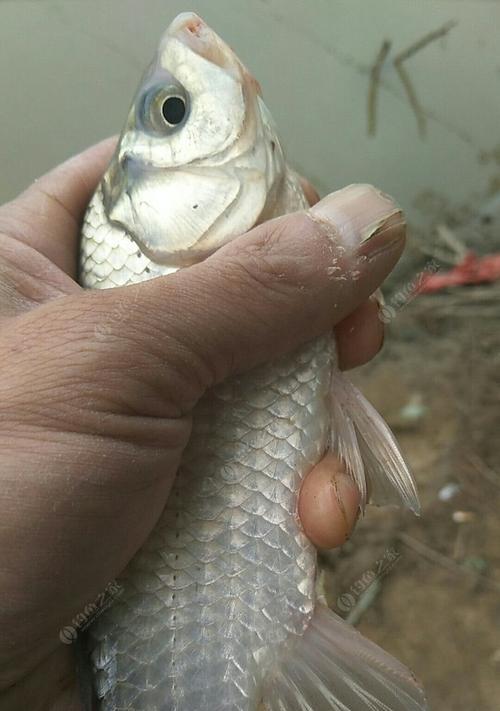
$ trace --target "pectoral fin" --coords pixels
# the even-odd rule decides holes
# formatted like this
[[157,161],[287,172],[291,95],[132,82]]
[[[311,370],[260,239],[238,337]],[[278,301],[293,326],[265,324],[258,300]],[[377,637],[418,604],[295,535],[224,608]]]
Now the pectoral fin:
[[332,379],[331,426],[331,448],[345,463],[361,493],[361,508],[367,503],[384,504],[403,504],[418,515],[420,511],[419,499],[412,476],[393,434],[381,416],[345,375],[336,369]]

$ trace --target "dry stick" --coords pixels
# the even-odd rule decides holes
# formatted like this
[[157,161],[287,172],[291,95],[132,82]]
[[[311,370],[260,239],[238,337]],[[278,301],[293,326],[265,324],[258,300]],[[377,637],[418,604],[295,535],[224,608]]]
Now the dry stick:
[[429,312],[436,318],[448,318],[452,316],[456,318],[470,318],[479,314],[483,319],[489,317],[498,318],[498,304],[500,300],[500,284],[492,284],[484,287],[478,286],[471,288],[455,289],[436,294],[424,294],[420,296],[416,304],[418,311],[424,315]]
[[462,261],[467,255],[467,249],[456,233],[445,224],[438,224],[436,227],[437,236],[442,243],[449,248],[455,259],[455,263]]
[[450,30],[458,24],[456,20],[453,20],[446,23],[441,27],[434,31],[428,33],[404,50],[401,51],[394,60],[394,63],[402,63],[432,42],[448,34]]
[[427,560],[440,566],[454,573],[458,573],[475,581],[480,580],[486,587],[500,593],[500,584],[485,575],[467,569],[446,556],[436,551],[420,541],[404,533],[398,533],[399,540]]
[[495,486],[500,488],[500,477],[498,473],[493,469],[486,464],[480,457],[471,452],[467,456],[469,461],[476,471],[480,474]]
[[424,240],[424,238],[417,235],[412,235],[413,242],[417,244],[418,248],[422,254],[429,256],[443,263],[454,267],[457,263],[455,258],[452,258],[448,252],[432,245],[428,245]]
[[382,69],[384,63],[391,48],[391,44],[389,40],[384,40],[379,51],[371,70],[368,99],[368,110],[367,114],[368,120],[368,135],[372,136],[375,135],[376,129],[376,107]]
[[356,626],[364,614],[371,606],[374,603],[382,588],[382,584],[380,580],[376,578],[361,595],[355,605],[346,618],[346,623]]
[[425,35],[407,48],[403,50],[394,58],[393,63],[404,87],[411,107],[416,117],[420,135],[424,137],[426,130],[426,118],[425,113],[419,102],[411,80],[408,74],[402,65],[408,59],[420,51],[429,44],[444,36],[457,24],[456,21],[451,21],[436,30]]
[[394,59],[394,65],[406,92],[412,110],[416,117],[419,133],[421,137],[425,136],[427,127],[426,118],[423,108],[420,105],[415,91],[409,75],[400,63],[396,63]]
[[[467,253],[467,249],[457,236],[454,231],[444,224],[438,224],[435,228],[439,242],[444,248],[437,246],[433,246],[434,242],[429,246],[422,237],[414,234],[413,239],[418,245],[419,250],[424,254],[430,256],[439,261],[454,266],[464,259]],[[444,251],[446,247],[450,251]]]

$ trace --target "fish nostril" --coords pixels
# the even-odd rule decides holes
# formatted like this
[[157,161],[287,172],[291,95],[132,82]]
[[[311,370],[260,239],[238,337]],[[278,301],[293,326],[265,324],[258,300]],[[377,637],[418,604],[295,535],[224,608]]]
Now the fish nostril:
[[128,154],[124,154],[119,157],[118,165],[119,163],[119,168],[122,172],[126,172],[128,166],[129,160],[130,160]]
[[204,23],[200,18],[196,18],[186,23],[185,27],[188,32],[198,37],[200,36]]

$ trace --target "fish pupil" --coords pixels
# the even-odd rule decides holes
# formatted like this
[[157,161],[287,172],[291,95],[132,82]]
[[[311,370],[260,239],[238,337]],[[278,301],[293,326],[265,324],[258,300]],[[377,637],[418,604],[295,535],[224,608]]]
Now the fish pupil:
[[162,115],[166,122],[171,125],[179,125],[183,120],[186,113],[186,105],[184,101],[181,97],[172,96],[167,98],[162,105]]

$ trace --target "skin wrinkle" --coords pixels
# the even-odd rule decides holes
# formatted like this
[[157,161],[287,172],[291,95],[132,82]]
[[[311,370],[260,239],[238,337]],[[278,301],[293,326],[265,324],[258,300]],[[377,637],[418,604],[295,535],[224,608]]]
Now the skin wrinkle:
[[[94,371],[100,385],[96,385],[96,392],[102,400],[103,391],[117,392],[114,382],[109,382],[106,369],[107,353],[110,352],[109,369],[110,374],[116,369],[115,357],[111,355],[119,350],[129,354],[131,345],[134,353],[141,354],[142,343],[139,329],[126,329],[127,336],[109,333],[103,343],[96,341],[94,337],[89,340],[84,331],[80,334],[75,332],[73,324],[79,322],[70,318],[69,330],[64,325],[54,322],[49,311],[47,328],[43,328],[43,334],[37,345],[38,355],[36,359],[26,358],[23,370],[24,378],[28,380],[32,376],[34,388],[41,396],[40,387],[44,376],[47,383],[47,395],[55,395],[58,389],[61,393],[61,398],[55,397],[57,406],[66,399],[66,393],[70,392],[81,380],[81,367],[87,368],[88,372]],[[192,380],[193,373],[201,371],[188,348],[177,343],[172,336],[167,341],[170,354],[178,352],[177,367],[171,358],[167,369],[172,372],[172,377],[162,381],[177,383],[179,379],[183,382],[186,393],[193,388]],[[154,348],[150,347],[144,361],[144,366],[150,373],[156,357],[158,368],[165,369],[165,363],[160,346],[155,355]],[[60,381],[60,358],[64,357],[65,371],[69,376],[72,372],[72,380]],[[163,414],[168,406],[168,394],[164,386],[161,393]],[[32,336],[29,321],[21,330],[23,340]],[[59,340],[60,349],[54,353],[52,347],[54,337]],[[200,384],[196,389],[199,394],[204,387]],[[135,359],[134,368],[140,364]],[[192,401],[186,405],[186,409],[192,405]],[[179,416],[183,416],[183,411],[178,411]],[[40,372],[40,362],[44,370]],[[163,338],[163,350],[166,344]],[[78,386],[75,391],[78,395]],[[100,394],[97,387],[101,388]]]
[[[68,367],[64,381],[61,381],[61,367],[58,359],[54,359],[53,354],[49,354],[51,360],[40,366],[35,362],[21,360],[18,367],[14,367],[13,379],[3,388],[1,411],[6,412],[15,408],[21,407],[25,409],[35,405],[37,400],[43,401],[46,394],[57,408],[67,402],[67,395],[73,392],[73,386],[78,387],[81,380],[77,372],[71,372]],[[22,373],[16,373],[22,365],[26,366]],[[11,367],[7,366],[5,374],[8,378]],[[44,408],[43,402],[39,402],[39,407]],[[57,397],[59,392],[62,397]],[[25,395],[21,394],[24,389]]]
[[28,305],[30,302],[41,303],[49,298],[55,298],[67,293],[80,290],[79,286],[60,272],[50,261],[33,248],[8,234],[2,233],[0,237],[0,269],[2,263],[6,265],[12,286],[25,300]]
[[15,284],[11,282],[5,270],[0,269],[0,318],[7,318],[12,317],[24,310],[28,310],[32,305],[32,301],[20,295],[16,289]]
[[[147,373],[143,375],[137,363],[128,368],[129,375],[133,375],[135,393],[132,398],[130,391],[126,402],[131,414],[137,413],[147,405],[148,414],[152,417],[168,417],[172,419],[183,418],[194,406],[205,389],[213,383],[213,377],[203,358],[199,356],[196,350],[185,345],[177,336],[169,345],[170,356],[168,362],[161,358],[162,348],[160,342],[157,349],[151,344],[150,350],[152,358],[148,354]],[[149,399],[144,397],[145,392],[140,385],[148,380],[151,395]],[[162,345],[165,349],[165,338]]]
[[[76,276],[76,249],[78,233],[83,213],[116,145],[116,137],[111,137],[75,156],[34,183],[18,198],[0,208],[0,228],[21,244],[28,246],[52,262],[70,276]],[[39,197],[39,187],[52,193],[57,193],[59,199],[66,209],[62,214],[68,212],[75,216],[74,229],[62,230],[60,206],[53,202],[53,209],[45,210],[45,215],[40,215]],[[40,218],[44,220],[40,226]]]
[[[151,325],[148,313],[152,316],[155,312],[153,308],[144,314],[143,321],[141,315],[141,328],[155,334],[160,327],[162,334],[169,333],[173,343],[179,348],[171,351],[176,355],[174,367],[179,375],[186,373],[186,364],[192,390],[194,373],[198,386],[187,399],[187,407],[191,407],[202,391],[220,381],[227,374],[227,359],[222,357],[224,352],[220,347],[224,339],[224,333],[232,328],[230,322],[234,320],[229,310],[220,308],[224,305],[224,289],[220,287],[228,278],[226,273],[221,274],[221,265],[207,262],[202,271],[192,267],[188,278],[183,272],[178,272],[174,296],[182,303],[185,316],[181,322],[172,323],[176,316],[168,313],[159,325],[156,320]],[[206,323],[226,323],[226,329],[219,327],[212,332],[212,345],[210,352],[217,353],[217,359],[207,358],[206,349],[206,333],[200,333],[195,323],[201,318],[206,319]],[[211,283],[218,280],[217,293],[217,304],[213,305],[206,287],[207,275],[203,273],[208,270],[213,272],[213,277],[209,277]],[[191,283],[191,289],[183,289],[184,281]],[[231,280],[238,281],[236,276],[231,269]],[[170,300],[167,292],[164,297],[167,304]],[[237,319],[233,325],[238,326]],[[195,370],[188,370],[194,366]]]
[[[56,328],[55,332],[43,329],[43,340],[38,339],[36,358],[29,352],[21,354],[21,362],[18,355],[14,363],[7,354],[15,345],[8,341],[5,362],[14,366],[18,373],[22,373],[21,380],[6,379],[7,388],[3,393],[1,411],[4,417],[15,409],[22,408],[18,415],[23,412],[23,418],[33,422],[42,421],[47,426],[52,422],[53,426],[64,426],[68,413],[74,412],[76,418],[82,417],[82,407],[86,412],[92,403],[100,403],[98,409],[105,412],[113,401],[115,411],[123,411],[125,400],[116,401],[116,393],[122,394],[123,389],[119,387],[120,379],[112,377],[116,369],[115,359],[111,357],[108,364],[94,345],[89,346],[88,341],[84,339],[82,348],[78,339],[65,329]],[[88,372],[95,371],[99,377],[99,383],[90,384],[82,391],[82,368]],[[50,345],[54,336],[59,337],[63,335],[64,339],[62,350],[55,353]],[[133,407],[129,396],[126,410],[129,415],[137,414],[140,410],[140,405]],[[137,404],[141,399],[144,406],[144,389],[139,381],[137,389]],[[65,379],[61,381],[60,361],[63,355],[65,366]],[[22,342],[32,335],[29,329],[22,329]],[[106,346],[116,352],[116,343],[106,341]],[[158,367],[163,371],[165,367],[158,352]],[[18,393],[26,392],[26,400],[19,400]],[[147,353],[147,365],[151,366],[151,353]],[[182,416],[182,412],[176,412],[175,416]],[[84,357],[86,348],[88,357]],[[184,380],[188,377],[185,372]],[[44,343],[48,346],[45,350]]]
[[39,195],[45,197],[49,202],[54,202],[63,212],[69,219],[72,222],[75,229],[79,229],[80,222],[79,217],[75,215],[63,201],[58,196],[47,189],[45,189],[40,185],[35,182],[30,189],[36,191]]
[[[23,432],[23,454],[21,458],[19,452],[10,446],[9,432],[5,438],[0,437],[0,443],[6,454],[11,454],[20,472],[24,469],[23,460],[29,461],[28,454],[39,453],[41,444],[49,445],[43,458],[38,457],[38,468],[36,476],[37,485],[43,481],[44,492],[51,479],[58,483],[54,477],[54,464],[74,467],[75,457],[78,462],[77,476],[68,477],[64,492],[66,498],[74,491],[79,490],[78,498],[81,500],[83,486],[95,490],[108,491],[112,497],[118,496],[126,498],[130,494],[145,491],[163,479],[162,466],[158,468],[151,466],[152,461],[165,462],[166,454],[185,444],[186,438],[183,433],[182,438],[168,446],[158,438],[158,442],[154,447],[149,443],[142,444],[136,441],[113,436],[91,433],[92,446],[90,454],[88,444],[89,436],[84,433],[67,430],[43,430]],[[87,464],[92,464],[95,457],[100,459],[107,472],[105,478],[89,477]],[[141,477],[129,476],[124,478],[122,462],[125,457],[129,466],[133,463],[141,472]],[[110,454],[116,457],[112,468],[108,467]],[[10,479],[12,487],[18,487],[17,476]],[[34,483],[26,479],[24,488],[27,490]],[[46,492],[48,500],[53,501],[54,497],[50,492]],[[85,515],[85,509],[79,508],[79,515]],[[145,462],[145,455],[151,460],[148,466]],[[30,521],[25,519],[26,526],[31,526]],[[8,480],[4,480],[4,485],[8,485]],[[93,504],[98,502],[92,498]],[[50,433],[55,437],[49,438]]]
[[[189,313],[201,312],[209,322],[218,323],[224,323],[224,329],[213,328],[211,336],[217,356],[206,363],[208,378],[204,381],[210,387],[219,382],[227,375],[232,375],[236,373],[235,364],[238,360],[238,356],[234,348],[228,344],[225,338],[225,332],[236,333],[241,327],[238,315],[245,311],[245,329],[247,333],[251,334],[257,330],[260,319],[258,308],[243,290],[241,294],[235,288],[237,279],[235,270],[230,267],[229,263],[219,264],[207,261],[205,265],[207,270],[214,275],[209,277],[210,282],[217,283],[220,298],[216,307],[212,304],[209,293],[206,293],[206,282],[203,278],[199,280],[199,292],[196,288],[197,297],[187,302],[188,315],[184,324],[190,333],[195,325]],[[198,354],[204,351],[205,345],[203,339],[196,335],[194,346]],[[224,308],[224,303],[232,303],[235,308],[231,309]]]
[[345,251],[344,245],[342,243],[338,229],[333,222],[309,210],[307,210],[304,214],[306,218],[321,228],[322,233],[334,244],[341,253]]
[[[41,256],[53,261],[58,250],[55,244],[48,244],[46,250],[42,250],[42,244],[47,231],[43,224],[44,220],[43,212],[33,211],[22,205],[16,205],[13,211],[14,220],[4,219],[0,210],[0,227],[21,245],[27,245]],[[76,268],[76,258],[69,256],[72,250],[67,248],[63,252],[63,257],[57,265],[59,267],[64,267],[65,272],[71,276],[74,276]],[[32,227],[31,222],[35,219],[41,221],[36,232]],[[70,270],[68,260],[70,258],[72,268]],[[76,240],[72,244],[73,250],[76,246]]]
[[[126,417],[140,416],[144,418],[148,402],[147,394],[139,381],[134,385],[132,377],[125,395],[117,377],[112,377],[115,373],[115,367],[111,361],[108,366],[97,357],[94,362],[99,363],[99,381],[88,383],[82,382],[81,367],[85,368],[85,360],[81,359],[80,367],[61,383],[60,376],[60,365],[58,359],[53,361],[53,366],[49,371],[41,372],[35,365],[34,374],[36,378],[34,384],[31,379],[25,379],[27,395],[25,399],[14,398],[9,406],[4,408],[4,413],[16,410],[26,423],[42,421],[45,426],[64,427],[69,415],[73,414],[76,421],[82,424],[82,418],[86,412],[99,413],[109,413],[110,418],[123,412]],[[155,415],[153,407],[149,418],[154,419],[165,416],[166,405],[162,403],[162,412]],[[162,399],[162,393],[155,392],[151,386],[151,399]],[[171,412],[170,417],[183,417],[182,413],[177,408]],[[14,392],[23,387],[23,381],[14,383]]]
[[[109,336],[114,339],[113,352],[118,348],[122,338],[124,343],[120,350],[129,355],[131,343],[133,356],[129,367],[136,371],[142,366],[149,375],[154,368],[163,376],[159,379],[163,383],[161,395],[164,411],[171,399],[169,416],[174,416],[174,410],[181,416],[192,407],[203,391],[214,383],[217,376],[211,364],[204,358],[203,349],[204,344],[200,341],[200,348],[196,348],[197,329],[192,327],[189,313],[193,310],[199,314],[200,308],[204,306],[199,298],[193,298],[191,293],[182,293],[182,280],[170,281],[163,281],[157,286],[161,294],[155,294],[154,300],[142,299],[143,304],[140,308],[135,302],[131,309],[127,310],[117,324],[109,323]],[[182,301],[186,316],[181,323],[168,311],[162,315],[161,322],[158,322],[156,305],[159,297],[167,304],[173,300]],[[175,396],[178,400],[182,393],[183,404],[173,402],[174,394],[169,395],[165,387],[165,371],[173,373],[169,383],[174,385]],[[108,292],[104,298],[110,302],[105,312],[109,312],[114,301],[119,302],[121,298],[116,289]],[[103,345],[99,344],[100,355],[105,354],[108,345],[106,336]],[[142,355],[144,341],[148,342],[147,356]],[[145,293],[142,284],[130,288]],[[169,352],[169,360],[165,361],[165,350]],[[214,318],[213,314],[209,312],[206,318]],[[188,290],[197,293],[197,289]],[[99,321],[95,328],[99,329]]]
[[[273,280],[273,287],[275,283],[279,286],[275,291],[282,292],[286,287],[282,277],[283,273],[290,274],[290,270],[294,276],[290,275],[291,289],[284,294],[285,300],[289,299],[291,292],[301,288],[301,284],[297,284],[297,277],[295,274],[296,260],[291,259],[285,265],[279,256],[277,266],[271,265],[271,269],[266,271],[266,276],[270,273]],[[274,229],[272,233],[273,239],[268,239],[269,248],[271,249],[271,245],[276,245],[276,233],[284,237],[286,233],[285,225],[289,227],[291,219],[296,218],[304,219],[301,216],[296,215],[289,217],[286,222],[281,218],[268,223],[274,227],[278,226],[282,230],[281,234],[278,230]],[[332,252],[334,248],[326,241],[319,239],[319,235],[311,235],[308,241],[316,240],[318,243],[319,250],[324,251]],[[240,249],[238,253],[239,260],[245,264],[244,259],[246,255],[244,250]],[[260,278],[259,284],[265,289],[269,287],[267,277],[263,282]],[[311,295],[311,299],[317,298],[313,291],[314,286],[310,283]],[[259,275],[259,269],[261,262],[258,258],[256,265],[255,270]],[[258,255],[260,256],[260,241],[257,250]],[[276,298],[273,292],[270,298]],[[249,278],[253,279],[253,271]],[[286,253],[286,247],[282,250]]]
[[[21,411],[18,404],[16,419],[6,419],[1,431],[8,436],[13,430],[8,424],[15,422],[17,428],[32,428],[42,434],[61,432],[61,442],[67,433],[80,433],[87,436],[98,437],[100,433],[108,439],[117,439],[125,441],[135,441],[143,447],[162,446],[169,448],[180,446],[179,438],[175,434],[175,424],[178,419],[182,428],[187,424],[186,415],[173,418],[142,415],[139,410],[130,411],[128,400],[121,408],[119,401],[114,398],[108,402],[106,397],[95,397],[95,388],[90,391],[93,396],[86,402],[80,397],[71,401],[64,395],[59,399],[55,398],[47,405],[43,402],[34,405],[28,401],[20,403]],[[115,412],[109,409],[109,404],[115,408]],[[181,442],[186,442],[183,436]]]
[[65,214],[71,217],[75,227],[75,236],[79,230],[83,213],[97,184],[97,180],[105,167],[116,145],[117,137],[113,136],[104,140],[90,149],[93,155],[94,165],[85,160],[86,151],[71,158],[58,168],[44,176],[44,184],[36,180],[18,199],[21,204],[25,199],[28,203],[39,194],[56,196],[54,190],[44,186],[45,184],[60,187],[59,179],[65,181],[66,176],[70,176],[73,184],[71,191],[64,190],[64,197],[59,191],[55,201],[58,206],[62,207]]

